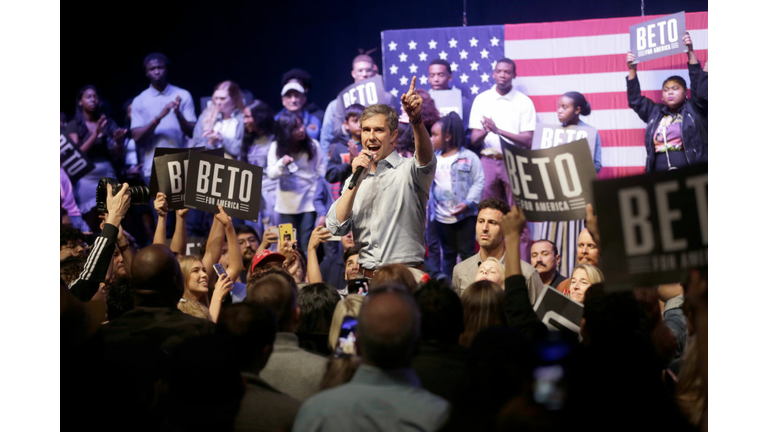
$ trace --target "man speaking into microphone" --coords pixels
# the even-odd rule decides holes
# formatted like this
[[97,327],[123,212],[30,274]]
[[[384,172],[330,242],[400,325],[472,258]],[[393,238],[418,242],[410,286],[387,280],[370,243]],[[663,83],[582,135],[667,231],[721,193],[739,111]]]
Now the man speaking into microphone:
[[408,92],[401,97],[401,103],[410,120],[415,139],[415,153],[413,158],[402,158],[394,151],[395,141],[398,134],[398,113],[391,107],[381,104],[372,105],[365,108],[360,117],[363,150],[351,163],[353,175],[347,179],[340,198],[331,206],[326,218],[326,226],[333,235],[345,235],[351,230],[357,243],[362,244],[358,259],[360,270],[367,278],[372,277],[377,268],[385,264],[401,263],[419,271],[414,271],[416,275],[423,273],[425,251],[424,236],[426,209],[430,188],[434,178],[436,164],[430,138],[421,118],[422,99],[415,91],[415,75]]

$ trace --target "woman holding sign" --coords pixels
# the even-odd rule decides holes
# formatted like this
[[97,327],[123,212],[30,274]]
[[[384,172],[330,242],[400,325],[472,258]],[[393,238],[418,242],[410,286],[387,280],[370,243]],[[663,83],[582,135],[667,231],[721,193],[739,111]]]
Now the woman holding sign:
[[647,125],[645,136],[645,143],[647,151],[645,172],[666,171],[706,162],[708,158],[707,119],[708,100],[697,91],[703,72],[694,52],[690,36],[687,32],[683,40],[688,49],[688,67],[691,84],[691,98],[687,98],[687,87],[685,79],[679,76],[671,76],[664,81],[662,88],[662,103],[658,104],[641,94],[634,54],[629,52],[626,59],[628,65],[627,90],[628,104]]
[[[554,243],[562,256],[558,270],[560,274],[567,275],[571,274],[577,253],[578,236],[585,226],[584,220],[572,220],[574,221],[546,222],[542,223],[541,239],[545,239]],[[580,115],[588,116],[591,112],[591,107],[584,95],[578,92],[573,91],[563,94],[559,100],[557,110],[558,121],[565,127],[571,126],[592,127],[580,119]],[[594,151],[594,164],[596,172],[599,173],[602,167],[601,141],[600,134],[596,131]],[[532,258],[531,264],[537,267],[537,261]]]
[[316,211],[313,202],[319,178],[324,177],[326,168],[323,155],[320,154],[318,142],[307,135],[306,128],[300,114],[287,111],[278,116],[275,135],[275,141],[271,143],[268,153],[267,174],[270,179],[279,179],[276,196],[275,212],[279,214],[280,224],[292,224],[297,230],[298,247],[305,252],[316,218]]

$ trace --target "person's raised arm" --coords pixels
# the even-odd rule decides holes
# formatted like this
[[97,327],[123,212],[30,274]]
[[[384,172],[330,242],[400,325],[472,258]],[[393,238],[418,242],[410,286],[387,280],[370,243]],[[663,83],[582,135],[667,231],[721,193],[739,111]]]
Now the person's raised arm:
[[[279,236],[276,230],[278,227],[272,226],[264,230],[264,233],[261,242],[256,251],[255,254],[256,255],[267,249],[274,243],[278,243]],[[270,229],[275,227],[275,230]]]
[[309,283],[323,283],[319,262],[317,255],[317,249],[321,243],[326,243],[331,236],[330,232],[324,226],[318,226],[312,232],[307,251],[307,277]]
[[500,227],[505,239],[506,256],[505,261],[505,292],[504,309],[509,325],[525,334],[534,341],[545,339],[548,331],[545,325],[539,320],[530,303],[525,278],[522,274],[519,255],[520,236],[527,224],[523,212],[519,207],[515,206],[506,214],[501,217]]
[[423,101],[421,97],[415,90],[416,76],[413,76],[409,90],[406,94],[402,95],[401,100],[402,106],[409,118],[414,133],[415,145],[415,156],[417,161],[420,166],[425,166],[429,164],[434,156],[434,150],[432,146],[429,134],[422,120],[421,114]]
[[[214,216],[224,227],[224,231],[226,236],[228,248],[228,266],[226,270],[227,274],[232,275],[237,279],[240,275],[243,269],[243,265],[241,251],[238,242],[237,234],[231,219],[224,210],[222,206],[219,206],[219,213]],[[219,256],[222,248],[219,247]]]
[[637,76],[637,65],[634,64],[635,56],[630,50],[627,54],[626,59],[629,71],[626,83],[627,83],[627,97],[629,107],[633,109],[643,121],[647,123],[655,104],[652,100],[642,95],[639,80]]
[[158,219],[153,240],[153,244],[158,244],[165,245],[166,239],[166,230],[168,206],[165,194],[159,191],[154,202],[154,208],[158,215]]
[[688,60],[688,64],[691,65],[696,64],[700,64],[695,54],[693,44],[689,32],[686,31],[683,41],[686,46],[688,50],[687,54]]
[[187,247],[187,241],[186,218],[190,208],[185,208],[176,211],[176,223],[174,233],[171,241],[170,248],[173,252],[182,255],[186,255]]
[[77,280],[71,286],[71,293],[82,301],[89,301],[97,292],[99,288],[99,283],[104,281],[111,264],[120,223],[130,207],[130,195],[128,191],[128,184],[124,183],[119,191],[113,195],[112,185],[107,184],[107,194],[106,201],[108,214],[105,219],[105,224],[101,234],[95,241],[93,250]]

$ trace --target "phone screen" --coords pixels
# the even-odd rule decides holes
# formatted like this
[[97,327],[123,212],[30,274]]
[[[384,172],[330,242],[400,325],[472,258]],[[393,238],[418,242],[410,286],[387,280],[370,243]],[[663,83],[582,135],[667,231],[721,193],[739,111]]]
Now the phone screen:
[[341,326],[340,332],[335,351],[336,356],[345,354],[356,355],[356,347],[355,349],[357,318],[350,316],[345,316]]
[[[358,294],[367,295],[368,291],[368,281],[364,279],[353,279],[348,281],[348,294]],[[362,288],[362,292],[359,290]]]
[[216,263],[213,265],[215,272],[216,270],[217,275],[221,276],[222,274],[226,276],[226,272],[222,264],[218,263]]

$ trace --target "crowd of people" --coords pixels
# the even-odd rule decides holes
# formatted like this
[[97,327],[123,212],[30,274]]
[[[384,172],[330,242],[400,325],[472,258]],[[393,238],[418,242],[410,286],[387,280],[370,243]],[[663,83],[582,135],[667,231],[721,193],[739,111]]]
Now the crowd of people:
[[[513,199],[502,155],[501,140],[530,149],[537,116],[531,99],[513,87],[517,67],[512,59],[497,59],[493,87],[464,104],[464,119],[454,112],[441,116],[429,92],[450,89],[451,65],[437,58],[429,66],[430,91],[412,88],[399,99],[399,111],[388,104],[350,105],[339,119],[335,99],[323,111],[309,99],[313,83],[309,73],[295,68],[282,76],[282,109],[277,112],[229,80],[215,86],[210,103],[197,118],[190,93],[169,83],[170,61],[156,52],[143,61],[150,87],[126,104],[124,128],[105,113],[96,88],[87,85],[77,94],[75,119],[62,122],[62,131],[95,167],[73,184],[61,169],[61,405],[89,410],[87,417],[74,409],[62,409],[62,423],[96,429],[217,430],[476,430],[648,429],[707,430],[707,269],[696,270],[680,283],[613,293],[605,289],[598,221],[590,204],[585,221],[545,222],[537,239]],[[259,221],[232,219],[221,205],[217,214],[188,209],[169,211],[168,197],[160,191],[147,205],[133,205],[129,186],[150,185],[155,148],[221,148],[225,156],[263,167]],[[632,53],[628,54],[627,102],[646,123],[647,173],[707,162],[707,69],[698,63],[690,36],[685,36],[691,87],[678,75],[664,80],[661,104],[642,96]],[[546,290],[556,290],[584,307],[579,335],[551,330],[537,317],[533,307]],[[562,126],[581,125],[592,109],[584,96],[574,90],[559,98],[557,114]],[[362,54],[352,60],[351,78],[357,83],[379,73],[371,57]],[[96,187],[102,177],[118,178],[120,187],[107,186],[105,202],[97,202]],[[277,224],[291,224],[297,233],[292,241],[278,235]],[[602,167],[599,133],[593,155],[596,172]],[[198,253],[190,253],[190,238],[202,239]]]

